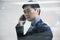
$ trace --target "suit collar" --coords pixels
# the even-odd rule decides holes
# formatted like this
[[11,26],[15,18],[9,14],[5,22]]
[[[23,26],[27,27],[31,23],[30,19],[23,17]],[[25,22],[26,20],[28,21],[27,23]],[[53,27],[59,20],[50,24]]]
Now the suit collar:
[[34,26],[38,23],[41,23],[43,21],[39,18],[41,17],[36,17],[36,19],[30,24],[33,26]]

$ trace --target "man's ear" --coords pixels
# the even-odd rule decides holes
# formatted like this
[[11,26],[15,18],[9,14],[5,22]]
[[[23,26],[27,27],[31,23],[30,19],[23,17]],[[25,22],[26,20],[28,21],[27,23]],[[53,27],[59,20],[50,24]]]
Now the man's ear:
[[35,8],[33,9],[37,12],[39,11]]
[[38,12],[39,15],[40,13],[40,9],[38,8],[34,8],[34,10]]
[[40,10],[41,9],[36,8],[37,13],[39,14]]

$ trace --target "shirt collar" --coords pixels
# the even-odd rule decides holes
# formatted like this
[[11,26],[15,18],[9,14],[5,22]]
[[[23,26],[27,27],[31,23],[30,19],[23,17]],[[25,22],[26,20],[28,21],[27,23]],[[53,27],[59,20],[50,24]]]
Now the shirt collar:
[[40,17],[36,17],[35,20],[33,20],[31,24],[33,25],[31,26],[35,26],[38,21],[40,21]]

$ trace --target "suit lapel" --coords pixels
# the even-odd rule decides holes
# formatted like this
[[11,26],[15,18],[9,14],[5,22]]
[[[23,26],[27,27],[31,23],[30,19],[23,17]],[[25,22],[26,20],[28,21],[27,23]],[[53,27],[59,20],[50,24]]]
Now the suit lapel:
[[38,24],[44,22],[40,19],[36,24],[37,25],[33,26],[31,25],[28,30],[29,33],[32,33],[37,31],[37,28]]

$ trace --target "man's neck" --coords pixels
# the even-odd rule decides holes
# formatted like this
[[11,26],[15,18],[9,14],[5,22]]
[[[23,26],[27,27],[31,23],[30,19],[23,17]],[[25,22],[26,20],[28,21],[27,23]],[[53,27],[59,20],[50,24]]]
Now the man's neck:
[[34,25],[39,21],[40,21],[40,17],[39,16],[35,18],[32,22],[33,26]]
[[35,19],[36,21],[36,18],[40,18],[40,16],[38,14],[32,21],[32,23]]

